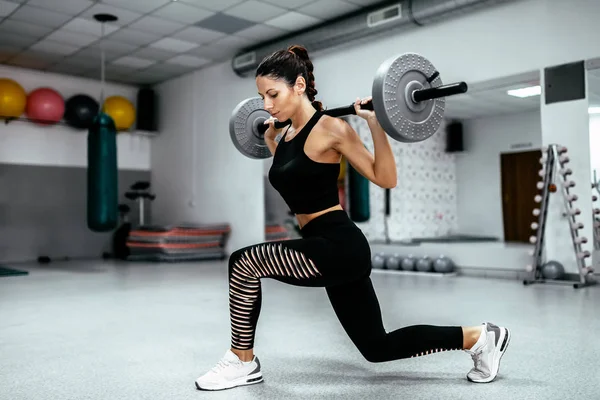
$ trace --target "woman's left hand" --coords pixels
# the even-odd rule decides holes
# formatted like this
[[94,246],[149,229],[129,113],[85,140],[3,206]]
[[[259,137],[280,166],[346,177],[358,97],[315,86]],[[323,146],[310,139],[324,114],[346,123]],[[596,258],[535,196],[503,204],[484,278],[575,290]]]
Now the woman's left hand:
[[364,99],[357,98],[354,104],[356,115],[366,120],[372,119],[376,117],[374,111],[362,109],[360,107],[361,104],[364,104],[371,101],[372,100],[372,96],[368,96],[370,97],[362,98]]

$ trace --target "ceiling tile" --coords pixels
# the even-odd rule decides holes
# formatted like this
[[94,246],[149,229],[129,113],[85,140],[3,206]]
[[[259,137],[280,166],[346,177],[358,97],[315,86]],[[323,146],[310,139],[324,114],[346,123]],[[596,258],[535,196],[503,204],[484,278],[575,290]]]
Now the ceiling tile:
[[170,3],[173,0],[103,0],[103,3],[138,12],[145,14],[155,10],[160,7]]
[[298,12],[321,19],[332,19],[357,10],[360,8],[359,6],[339,0],[329,0],[327,1],[313,2],[297,9]]
[[86,69],[85,67],[79,67],[61,62],[48,67],[47,71],[72,76],[82,76]]
[[1,43],[2,33],[8,33],[28,36],[35,37],[41,37],[46,35],[55,28],[51,28],[19,21],[9,19],[5,19],[0,25],[0,41]]
[[13,34],[2,32],[0,32],[0,44],[5,45],[9,45],[15,47],[23,48],[28,47],[33,44],[39,40],[39,38],[36,38],[18,34]]
[[206,9],[213,11],[221,11],[232,7],[243,2],[245,0],[178,0],[181,2],[187,4],[193,5],[201,8]]
[[183,73],[191,71],[195,69],[194,67],[184,66],[177,64],[158,63],[144,70],[143,72],[152,73],[156,74],[159,73],[165,74],[166,73],[172,74],[175,73]]
[[155,63],[155,60],[149,60],[131,56],[125,56],[114,60],[111,63],[114,65],[118,65],[127,66],[135,68],[145,68]]
[[243,38],[236,36],[227,36],[216,41],[210,44],[209,46],[222,48],[227,50],[234,51],[247,47],[251,46],[254,42],[248,39]]
[[0,17],[5,17],[9,15],[16,10],[19,6],[19,4],[5,1],[4,0],[0,0]]
[[43,40],[36,43],[29,48],[29,49],[43,52],[54,53],[64,55],[68,55],[74,53],[79,50],[82,46],[77,46],[65,44],[48,40]]
[[87,49],[81,51],[88,51],[90,55],[95,58],[100,59],[101,51],[103,49],[107,55],[113,56],[118,55],[118,56],[132,53],[132,52],[137,50],[140,47],[138,46],[120,41],[108,39],[103,39],[93,44]]
[[45,38],[52,41],[80,47],[86,46],[98,40],[99,38],[95,36],[90,35],[77,32],[73,32],[64,30],[57,30],[52,33]]
[[213,62],[209,59],[203,58],[187,54],[187,55],[182,54],[174,57],[165,61],[166,63],[171,64],[175,64],[192,67],[199,67]]
[[27,4],[53,11],[62,13],[74,16],[95,4],[90,0],[29,0]]
[[[275,5],[289,9],[296,9],[309,4],[318,2],[315,0],[261,0],[267,3],[275,4]],[[331,0],[326,0],[328,1],[319,1],[319,3],[326,3],[330,1]],[[382,0],[377,0],[380,1]]]
[[218,13],[193,25],[200,27],[228,34],[231,34],[243,29],[245,29],[255,24],[254,22],[247,20],[228,15]]
[[171,37],[175,38],[180,39],[194,43],[202,44],[211,42],[217,39],[221,38],[226,35],[224,33],[198,27],[194,26],[191,26],[171,35]]
[[179,2],[171,2],[171,3],[153,12],[152,15],[163,18],[179,22],[188,23],[195,23],[207,18],[215,14],[215,12],[199,8]]
[[286,9],[270,4],[263,3],[255,0],[248,0],[223,12],[224,14],[256,22],[262,22],[287,13]]
[[98,3],[85,11],[79,16],[87,19],[94,20],[94,14],[105,13],[112,14],[117,16],[118,20],[113,22],[114,25],[123,26],[128,24],[141,17],[142,14],[107,4],[102,4]]
[[259,24],[243,30],[236,33],[235,35],[238,36],[249,39],[252,39],[256,41],[264,41],[274,39],[287,33],[289,33],[281,29],[267,25]]
[[193,55],[217,61],[225,60],[225,59],[234,57],[235,50],[224,49],[217,46],[212,46],[208,45],[206,46],[202,46],[192,50],[187,53]]
[[123,28],[107,37],[112,41],[121,41],[126,43],[140,46],[144,46],[157,40],[161,37],[160,36],[148,32],[144,32],[127,28]]
[[[102,33],[102,24],[101,24],[93,20],[78,17],[73,19],[60,28],[70,31],[93,35],[97,37],[101,37]],[[104,26],[104,35],[108,35],[120,29],[120,26],[107,23]]]
[[382,3],[382,0],[344,0],[346,1],[355,4],[359,6],[364,7],[370,6],[378,3]]
[[76,69],[78,68],[83,69],[83,68],[87,69],[100,66],[101,65],[100,61],[87,56],[87,53],[79,52],[79,53],[67,57],[59,63],[67,66],[71,66]]
[[198,44],[177,39],[171,38],[164,38],[162,39],[150,44],[150,47],[158,48],[160,49],[176,51],[180,53],[186,52],[198,46]]
[[293,11],[283,15],[267,21],[265,23],[268,25],[274,26],[284,30],[294,31],[306,28],[319,23],[323,21],[321,20],[307,15],[301,14]]
[[58,27],[62,25],[72,18],[72,16],[61,13],[27,5],[23,5],[15,12],[10,17],[10,19],[16,20],[48,27]]
[[229,36],[212,43],[187,52],[190,54],[219,61],[233,57],[241,48],[248,47],[254,42],[234,36]]
[[152,16],[146,16],[139,19],[128,26],[128,28],[160,35],[168,35],[176,31],[183,29],[186,26],[183,24],[160,18]]
[[130,54],[132,56],[150,60],[163,61],[172,57],[176,53],[169,51],[151,47],[144,47]]

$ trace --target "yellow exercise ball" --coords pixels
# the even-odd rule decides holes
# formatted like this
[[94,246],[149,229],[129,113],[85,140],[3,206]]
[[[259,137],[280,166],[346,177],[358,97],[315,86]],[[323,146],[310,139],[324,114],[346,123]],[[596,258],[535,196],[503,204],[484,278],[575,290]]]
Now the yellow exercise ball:
[[0,78],[0,118],[18,118],[24,113],[27,102],[27,94],[21,85],[12,79],[4,78]]
[[127,130],[134,124],[136,115],[134,106],[129,100],[121,96],[110,96],[105,101],[103,105],[103,112],[109,115],[113,120],[117,130]]

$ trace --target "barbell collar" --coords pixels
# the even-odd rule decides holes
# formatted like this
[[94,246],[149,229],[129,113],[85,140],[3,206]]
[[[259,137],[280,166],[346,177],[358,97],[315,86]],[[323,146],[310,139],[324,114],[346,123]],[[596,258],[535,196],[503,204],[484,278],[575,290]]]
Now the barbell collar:
[[468,86],[466,82],[460,82],[427,89],[415,90],[412,95],[412,100],[416,103],[429,100],[465,93],[468,91]]

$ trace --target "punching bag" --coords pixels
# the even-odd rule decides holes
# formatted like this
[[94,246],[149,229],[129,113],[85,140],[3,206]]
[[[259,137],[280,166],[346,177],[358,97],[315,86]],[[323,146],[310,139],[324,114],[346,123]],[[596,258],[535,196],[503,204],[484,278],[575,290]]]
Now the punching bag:
[[96,232],[105,232],[114,230],[118,223],[118,182],[117,149],[116,141],[117,131],[113,119],[105,113],[99,113],[94,119],[88,131],[88,148],[87,193],[87,224],[89,229]]
[[349,191],[348,195],[349,199],[350,217],[353,222],[364,222],[370,219],[369,185],[369,180],[362,175],[348,163],[347,170]]

